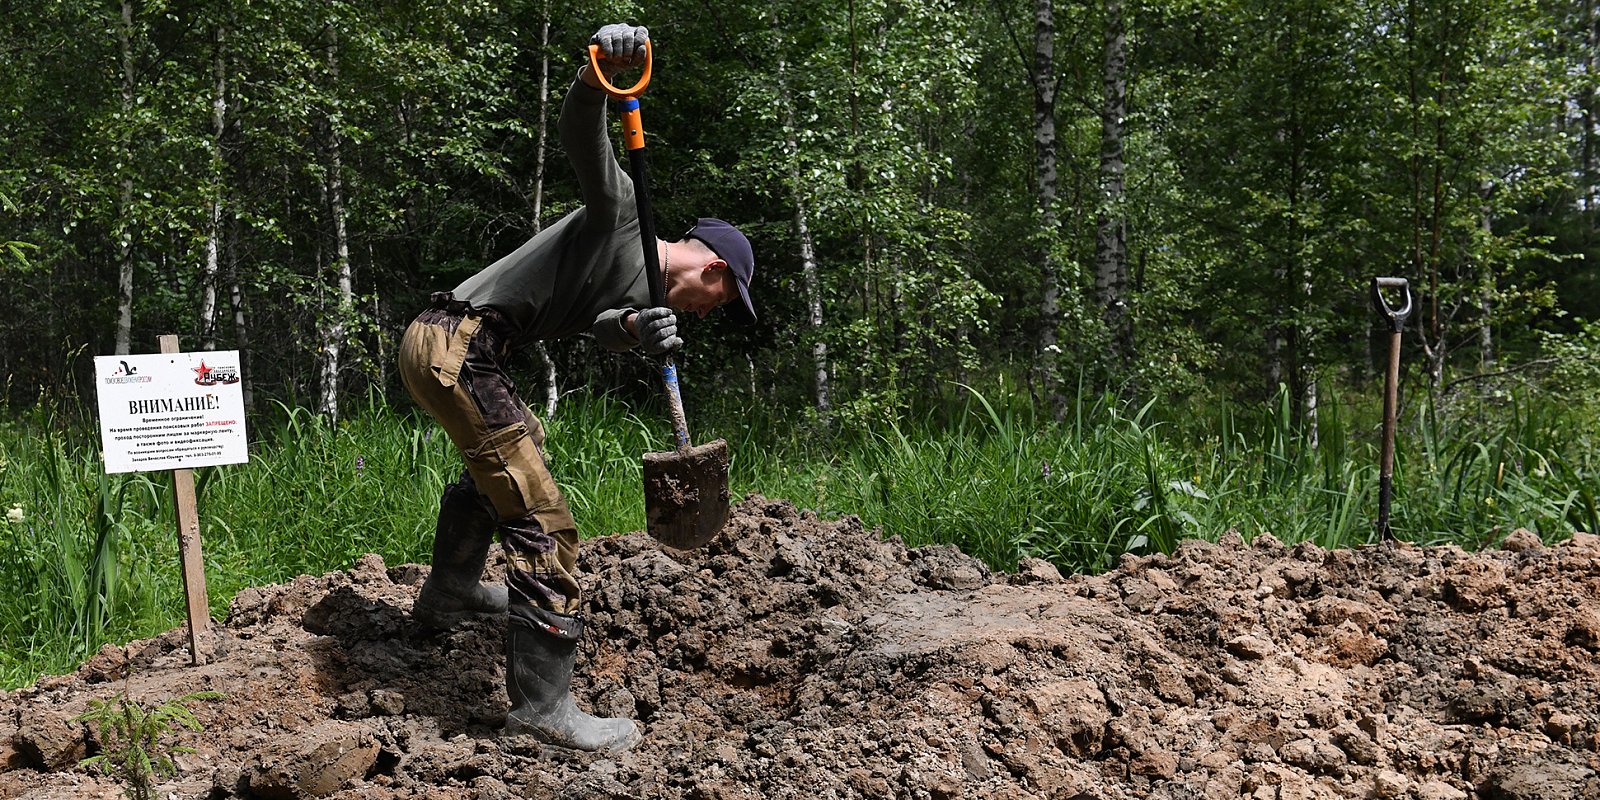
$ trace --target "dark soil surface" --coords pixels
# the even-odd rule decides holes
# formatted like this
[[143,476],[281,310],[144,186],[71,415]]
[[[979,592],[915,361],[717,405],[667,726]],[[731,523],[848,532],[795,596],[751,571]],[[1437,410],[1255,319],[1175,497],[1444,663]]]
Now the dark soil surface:
[[195,748],[156,789],[157,798],[918,798],[1172,798],[1411,798],[1415,800],[1600,798],[1600,538],[1582,533],[1551,548],[1521,530],[1492,552],[1404,546],[1332,551],[1229,536],[1220,544],[1186,542],[1174,556],[1131,557],[1105,576],[1064,578],[1042,561],[1001,576],[952,548],[907,548],[852,519],[824,522],[786,502],[750,497],[735,507],[729,526],[706,549],[668,552],[641,533],[590,540],[581,551],[591,635],[580,651],[577,697],[590,711],[639,719],[646,737],[632,752],[601,756],[550,750],[529,739],[497,737],[507,706],[503,680],[503,621],[473,623],[427,638],[413,630],[407,613],[428,567],[362,559],[350,570],[241,593],[215,632],[210,663],[192,667],[185,630],[103,651],[75,672],[0,696],[0,798],[119,798],[120,784],[76,765],[101,744],[74,716],[123,690],[151,705],[200,689],[225,692],[225,698],[193,704],[204,732],[181,731],[164,740]]

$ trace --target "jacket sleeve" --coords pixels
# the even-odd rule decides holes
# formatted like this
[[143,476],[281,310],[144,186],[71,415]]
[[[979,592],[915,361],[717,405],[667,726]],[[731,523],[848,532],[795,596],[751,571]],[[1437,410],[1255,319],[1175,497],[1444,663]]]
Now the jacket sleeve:
[[617,227],[625,209],[632,208],[634,192],[631,179],[619,166],[612,144],[607,134],[606,94],[576,79],[564,100],[558,127],[561,142],[579,185],[585,209],[585,226],[610,232]]
[[627,351],[638,345],[639,341],[622,324],[627,314],[634,313],[637,309],[625,308],[604,311],[597,318],[590,330],[599,344],[608,350],[615,352]]

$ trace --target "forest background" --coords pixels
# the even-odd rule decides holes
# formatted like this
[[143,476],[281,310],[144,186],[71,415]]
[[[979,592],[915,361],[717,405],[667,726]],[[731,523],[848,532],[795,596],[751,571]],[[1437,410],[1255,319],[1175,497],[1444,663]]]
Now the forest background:
[[[14,590],[0,608],[11,680],[63,665],[105,641],[175,624],[169,517],[159,476],[100,476],[93,423],[92,355],[153,351],[159,333],[180,333],[186,349],[240,349],[255,442],[254,464],[202,475],[219,590],[344,566],[354,552],[425,560],[433,497],[457,467],[409,403],[391,365],[400,333],[425,303],[577,206],[579,195],[552,131],[589,34],[618,19],[649,25],[657,50],[644,108],[659,232],[673,239],[699,216],[722,216],[748,232],[758,253],[757,325],[689,320],[681,364],[696,438],[734,441],[736,486],[864,517],[916,542],[951,541],[1004,569],[1030,554],[1079,570],[1231,527],[1335,544],[1370,540],[1378,408],[1389,339],[1370,303],[1373,276],[1406,277],[1417,301],[1404,337],[1399,528],[1416,540],[1486,543],[1520,525],[1551,537],[1596,524],[1595,412],[1600,379],[1600,197],[1600,16],[1594,0],[1089,0],[908,0],[358,3],[323,0],[33,1],[0,14],[0,276],[9,308],[0,319],[0,500],[12,529],[0,562]],[[515,367],[530,404],[549,416],[558,475],[591,533],[638,529],[637,453],[666,446],[650,362],[576,337],[522,353]]]

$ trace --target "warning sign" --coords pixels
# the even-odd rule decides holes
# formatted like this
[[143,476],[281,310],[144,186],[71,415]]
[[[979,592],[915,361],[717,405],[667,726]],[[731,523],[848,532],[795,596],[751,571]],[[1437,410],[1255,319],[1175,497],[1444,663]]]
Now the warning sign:
[[107,473],[185,469],[249,461],[239,370],[239,351],[209,351],[197,353],[170,353],[95,357],[95,369],[103,452]]

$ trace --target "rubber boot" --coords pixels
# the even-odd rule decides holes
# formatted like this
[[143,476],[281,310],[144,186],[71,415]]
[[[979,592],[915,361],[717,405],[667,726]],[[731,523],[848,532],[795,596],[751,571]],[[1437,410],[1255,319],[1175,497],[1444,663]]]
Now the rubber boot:
[[631,748],[642,739],[641,731],[632,720],[624,718],[599,718],[579,710],[571,694],[570,687],[577,645],[584,628],[582,619],[519,604],[512,609],[507,628],[507,687],[512,706],[507,717],[505,732],[507,736],[530,735],[549,745],[588,752],[620,752]]
[[442,495],[433,548],[432,570],[422,586],[412,612],[413,621],[425,629],[448,629],[472,618],[495,619],[507,609],[507,591],[504,585],[487,585],[480,582],[489,548],[493,542],[496,521],[492,513],[485,507],[469,477],[463,474],[463,479],[446,487]]

